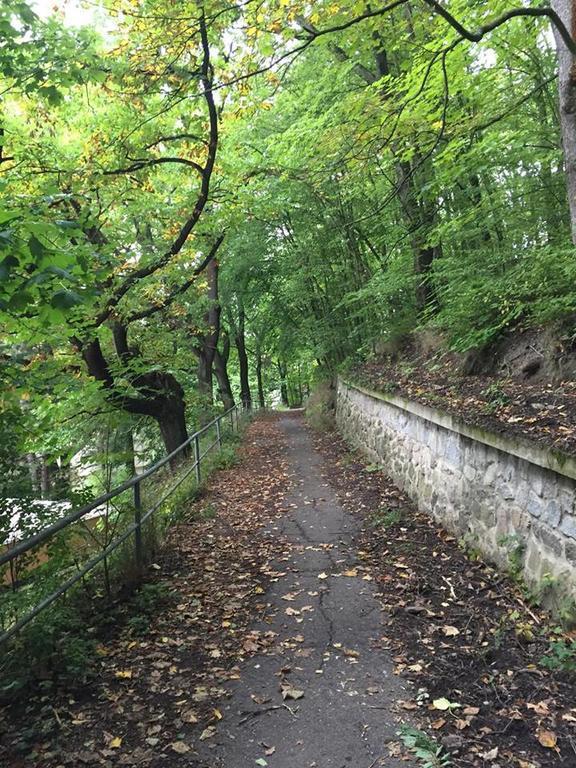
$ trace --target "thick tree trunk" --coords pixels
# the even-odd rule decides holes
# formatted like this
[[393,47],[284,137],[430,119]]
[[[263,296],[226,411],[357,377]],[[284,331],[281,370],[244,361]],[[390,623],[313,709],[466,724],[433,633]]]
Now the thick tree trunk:
[[200,336],[194,350],[198,360],[197,374],[199,391],[206,399],[209,404],[213,404],[213,367],[220,331],[220,324],[221,308],[219,302],[218,280],[219,264],[215,258],[206,268],[206,273],[208,281],[208,298],[210,305],[205,315],[206,332]]
[[214,371],[218,384],[218,393],[226,411],[234,406],[235,402],[229,377],[227,367],[229,357],[230,345],[229,337],[226,335],[223,342],[223,350],[221,353],[216,347],[214,359]]
[[[576,61],[555,27],[554,28],[557,49],[559,76],[559,88],[560,118],[568,199],[569,204],[572,240],[576,245]],[[552,0],[551,5],[571,33],[574,39],[576,36],[576,3],[572,0]]]
[[211,360],[207,358],[203,351],[199,351],[197,354],[198,361],[197,370],[198,388],[199,392],[209,404],[213,404],[213,355]]
[[[163,404],[157,416],[154,416],[159,426],[167,454],[171,453],[183,444],[188,438],[185,415],[185,407],[183,399],[173,398],[174,399],[167,398]],[[188,446],[170,462],[173,467],[178,464],[181,459],[191,453]]]
[[[131,384],[137,393],[136,397],[124,395],[123,386],[118,386],[111,368],[104,356],[98,337],[86,342],[82,342],[77,339],[73,342],[81,351],[90,375],[102,383],[104,391],[109,402],[129,413],[148,416],[154,418],[158,424],[167,453],[171,453],[188,438],[186,426],[184,392],[180,384],[172,374],[154,371],[133,375],[127,374]],[[128,347],[126,328],[116,323],[113,329],[116,352],[120,363],[127,363],[136,358],[141,359],[138,351]],[[170,463],[173,467],[190,452],[188,447]]]

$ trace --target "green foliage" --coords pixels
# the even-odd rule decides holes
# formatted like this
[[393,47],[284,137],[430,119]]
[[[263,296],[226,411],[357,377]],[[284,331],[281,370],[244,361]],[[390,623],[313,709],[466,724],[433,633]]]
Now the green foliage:
[[524,557],[526,549],[526,543],[521,537],[515,534],[502,536],[497,543],[506,550],[508,561],[508,571],[513,580],[523,585],[523,579]]
[[82,610],[80,603],[73,600],[58,605],[43,614],[41,620],[31,623],[5,648],[0,661],[0,698],[14,699],[31,685],[39,682],[47,688],[56,681],[66,684],[82,684],[93,677],[94,671],[93,665],[96,649],[96,641],[90,629],[90,616]]
[[444,750],[442,746],[437,744],[432,737],[424,732],[409,726],[402,726],[399,732],[399,736],[404,744],[422,764],[422,768],[449,768],[452,764],[450,757]]
[[223,469],[229,469],[237,465],[239,461],[237,446],[228,444],[224,444],[220,450],[209,457],[208,462],[208,472]]
[[571,673],[576,672],[576,641],[558,637],[560,638],[550,640],[549,647],[547,654],[540,659],[540,664],[544,667],[550,670]]
[[[0,426],[5,437],[0,448],[0,493],[14,497],[90,498],[124,480],[133,471],[135,454],[146,464],[163,454],[167,404],[186,404],[187,425],[206,423],[215,412],[199,363],[217,346],[236,396],[249,385],[265,405],[301,406],[311,383],[354,368],[386,342],[396,342],[423,325],[441,331],[455,350],[484,347],[514,327],[553,325],[570,338],[576,310],[576,277],[556,100],[556,61],[541,19],[514,19],[475,45],[459,39],[445,19],[433,13],[376,15],[351,23],[364,6],[321,0],[304,10],[289,0],[236,5],[209,0],[175,17],[171,4],[158,0],[152,14],[134,14],[130,3],[86,10],[88,25],[76,30],[55,14],[44,18],[23,0],[8,0],[0,7],[0,324]],[[183,514],[202,491],[191,472],[145,532],[153,552],[168,521]],[[125,498],[82,537],[84,546],[102,547],[131,520],[130,501]],[[76,552],[68,539],[60,537],[40,570],[46,589],[75,567]],[[453,10],[472,29],[508,7],[504,0],[483,4],[455,0]],[[131,555],[129,544],[107,562],[95,591],[111,593],[114,579],[130,581]],[[208,189],[209,108],[205,93],[217,93],[218,153]],[[220,232],[218,299],[205,271],[190,281]],[[23,562],[21,604],[6,598],[7,622],[42,593],[29,584]],[[205,12],[214,90],[198,75],[204,59],[199,12]],[[208,457],[202,471],[233,466],[237,454],[229,445]],[[303,41],[298,19],[304,12],[310,25],[340,30]],[[309,399],[309,417],[327,425],[331,406]],[[20,535],[32,533],[50,520],[25,514]],[[495,387],[486,392],[489,409],[506,405],[506,395]],[[142,489],[147,499],[159,498],[171,477]],[[522,552],[510,550],[512,572],[519,576]],[[377,71],[374,45],[387,63],[388,71]]]
[[507,405],[510,401],[510,397],[502,388],[499,384],[495,382],[489,385],[482,393],[482,394],[486,399],[491,409],[496,409]]
[[126,627],[131,635],[142,636],[148,633],[151,621],[159,612],[173,604],[176,597],[165,582],[151,582],[144,584],[139,588],[126,607],[125,612],[128,617],[126,621]]
[[379,527],[385,530],[390,527],[398,524],[402,522],[404,515],[402,508],[382,508],[371,517],[371,522],[374,527]]
[[217,514],[216,507],[212,503],[208,503],[203,505],[199,511],[198,517],[203,520],[211,520],[215,518]]

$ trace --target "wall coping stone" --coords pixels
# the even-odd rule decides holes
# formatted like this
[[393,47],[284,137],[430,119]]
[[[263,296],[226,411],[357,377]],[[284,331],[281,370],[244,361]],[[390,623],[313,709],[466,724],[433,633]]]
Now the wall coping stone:
[[387,403],[403,411],[410,413],[445,429],[469,438],[506,453],[510,454],[530,463],[569,478],[576,480],[576,457],[553,448],[543,448],[524,438],[506,436],[475,426],[467,424],[462,420],[448,413],[403,397],[372,390],[351,382],[339,375],[338,382],[367,396]]

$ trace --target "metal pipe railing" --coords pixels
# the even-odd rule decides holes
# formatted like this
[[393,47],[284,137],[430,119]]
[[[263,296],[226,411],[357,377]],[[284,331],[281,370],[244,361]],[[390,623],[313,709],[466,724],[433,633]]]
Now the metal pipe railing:
[[[11,563],[17,558],[48,541],[52,537],[80,520],[92,511],[128,490],[133,488],[134,521],[118,536],[114,539],[100,552],[85,563],[76,573],[61,584],[4,632],[0,636],[0,645],[11,638],[94,568],[134,534],[135,560],[137,572],[141,575],[144,563],[144,551],[142,537],[142,526],[152,516],[191,473],[195,471],[197,483],[201,482],[201,461],[216,446],[222,449],[222,421],[230,416],[231,432],[238,431],[239,425],[239,408],[235,405],[198,430],[176,449],[141,473],[136,475],[104,494],[53,523],[29,538],[17,543],[0,555],[0,567],[7,563]],[[183,475],[168,489],[152,507],[144,512],[141,497],[141,483],[170,462],[190,445],[194,445],[194,460]],[[204,452],[200,453],[200,438],[215,426],[216,438]]]

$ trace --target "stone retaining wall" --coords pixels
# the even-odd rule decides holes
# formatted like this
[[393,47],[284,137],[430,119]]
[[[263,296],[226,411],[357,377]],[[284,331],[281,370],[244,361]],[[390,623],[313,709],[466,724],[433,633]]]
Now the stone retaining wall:
[[446,413],[397,396],[373,392],[339,379],[337,392],[336,417],[338,428],[349,443],[362,450],[371,460],[382,464],[387,474],[425,511],[466,542],[503,567],[514,565],[534,588],[541,590],[543,598],[553,597],[556,607],[566,607],[576,596],[576,460],[571,456],[541,448],[527,441],[506,437],[467,425]]

